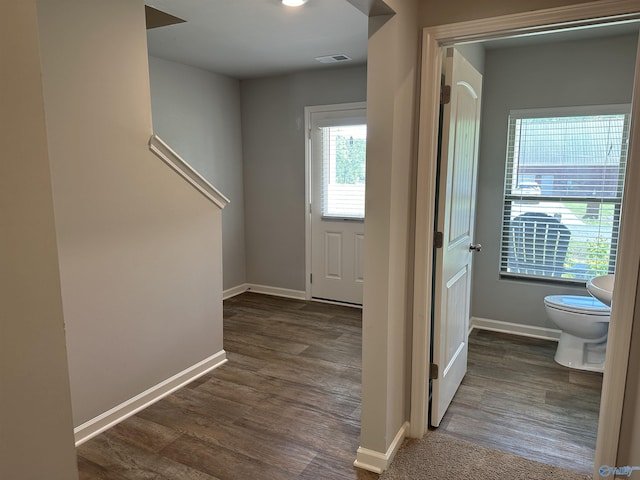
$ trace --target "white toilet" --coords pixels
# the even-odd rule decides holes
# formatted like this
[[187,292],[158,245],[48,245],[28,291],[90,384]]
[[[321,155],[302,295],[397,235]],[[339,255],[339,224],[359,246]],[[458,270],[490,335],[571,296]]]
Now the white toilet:
[[600,372],[604,371],[604,363],[608,329],[611,308],[591,296],[553,295],[545,297],[544,301],[548,317],[560,328],[561,334],[555,356],[555,361],[560,364],[572,368]]

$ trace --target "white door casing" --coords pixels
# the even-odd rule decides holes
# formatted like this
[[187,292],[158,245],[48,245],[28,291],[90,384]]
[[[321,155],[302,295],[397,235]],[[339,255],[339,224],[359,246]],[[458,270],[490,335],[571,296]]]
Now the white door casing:
[[447,57],[445,81],[450,88],[450,102],[444,106],[442,129],[442,157],[440,171],[440,199],[437,230],[442,233],[443,245],[437,251],[435,268],[434,327],[434,361],[438,366],[438,377],[433,380],[433,393],[431,407],[431,425],[438,426],[466,372],[467,362],[471,283],[472,251],[470,247],[473,242],[482,81],[482,77],[456,49],[450,49],[454,54]]
[[[308,137],[307,157],[308,175],[307,263],[307,298],[326,300],[361,305],[364,279],[364,217],[360,214],[347,212],[339,213],[327,211],[327,188],[325,184],[329,171],[330,145],[325,132],[328,127],[345,127],[362,124],[366,133],[366,112],[364,103],[331,105],[305,108]],[[354,196],[364,198],[364,183]],[[350,205],[343,205],[348,211]]]
[[[431,294],[433,262],[430,255],[433,239],[434,197],[437,148],[439,89],[441,70],[441,46],[467,42],[471,39],[478,41],[496,38],[595,26],[640,19],[636,0],[602,0],[593,2],[437,26],[423,29],[421,74],[420,125],[417,180],[414,291],[412,355],[410,437],[421,438],[427,430],[427,418],[429,343],[432,333],[428,323],[428,317],[433,301]],[[640,112],[640,62],[640,44],[634,83],[630,148],[618,256],[619,264],[615,275],[621,286],[614,291],[613,303],[605,369],[595,459],[594,477],[601,464],[616,465],[626,379],[626,375],[617,372],[627,372],[631,330],[636,306],[634,301],[638,278],[640,222],[633,221],[640,208],[640,189],[627,187],[640,182],[640,167],[636,168],[634,160],[640,155],[640,126],[640,122],[635,120]]]

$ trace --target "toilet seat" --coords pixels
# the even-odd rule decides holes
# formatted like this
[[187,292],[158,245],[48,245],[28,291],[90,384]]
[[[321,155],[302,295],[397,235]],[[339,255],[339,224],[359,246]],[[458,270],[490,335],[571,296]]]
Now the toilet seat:
[[548,307],[569,312],[583,315],[600,316],[610,316],[610,308],[598,300],[593,297],[587,296],[565,295],[553,295],[545,297],[544,302]]

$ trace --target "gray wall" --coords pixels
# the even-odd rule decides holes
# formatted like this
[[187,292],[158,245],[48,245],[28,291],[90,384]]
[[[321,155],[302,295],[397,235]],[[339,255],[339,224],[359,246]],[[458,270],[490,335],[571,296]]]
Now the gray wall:
[[283,76],[246,80],[241,82],[245,207],[247,282],[262,285],[297,290],[305,290],[305,156],[304,106],[366,101],[366,66],[299,73]]
[[[388,5],[397,13],[380,27],[380,17],[369,18],[369,29],[367,91],[367,157],[365,247],[365,274],[363,312],[362,390],[361,437],[357,460],[371,465],[380,462],[409,415],[412,335],[413,245],[415,212],[414,205],[416,161],[415,151],[418,96],[419,53],[418,49],[420,34],[417,23],[418,0],[387,0]],[[371,450],[383,456],[373,455]]]
[[483,244],[483,252],[475,257],[472,308],[472,316],[535,326],[557,328],[546,317],[543,302],[544,296],[552,294],[588,294],[583,287],[558,286],[554,284],[500,279],[498,273],[502,202],[508,116],[511,109],[537,108],[561,106],[630,103],[633,84],[637,36],[630,35],[603,39],[595,39],[524,47],[487,50],[484,79],[482,123],[480,144],[476,230],[476,241]]
[[213,185],[232,201],[223,211],[223,283],[225,290],[246,282],[244,207],[241,125],[240,116],[240,84],[238,80],[181,64],[154,57],[149,57],[152,111],[154,132],[167,143]]
[[479,73],[484,74],[485,62],[485,49],[483,43],[471,43],[467,44],[456,45],[455,47],[463,56]]
[[[44,98],[65,328],[74,426],[88,421],[203,360],[222,352],[222,293],[221,212],[148,150],[147,144],[152,132],[151,111],[143,0],[43,0],[38,3],[38,12]],[[92,32],[110,32],[104,35],[88,35],[88,24]]]

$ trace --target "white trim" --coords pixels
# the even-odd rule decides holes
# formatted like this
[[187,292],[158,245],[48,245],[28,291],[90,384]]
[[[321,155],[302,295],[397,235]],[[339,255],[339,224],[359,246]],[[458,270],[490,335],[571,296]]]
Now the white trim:
[[603,0],[592,2],[519,13],[425,28],[436,40],[440,46],[448,46],[457,43],[466,43],[489,39],[518,36],[533,35],[556,31],[584,28],[605,23],[622,22],[636,20],[640,17],[637,0]]
[[391,444],[385,453],[382,453],[361,447],[358,448],[357,453],[357,457],[353,465],[356,467],[379,474],[385,471],[390,465],[404,439],[409,428],[409,422],[405,422],[400,428]]
[[313,297],[308,300],[314,302],[334,305],[355,308],[362,310],[363,306],[359,304],[350,303],[330,300],[322,299]]
[[167,379],[96,417],[82,424],[74,429],[75,443],[76,447],[113,426],[147,407],[194,380],[227,362],[225,350],[221,350],[217,353]]
[[296,299],[306,300],[306,295],[304,291],[295,290],[269,286],[252,284],[247,284],[247,291],[262,294],[282,297]]
[[362,305],[353,304],[335,301],[313,298],[307,298],[306,292],[295,290],[269,286],[244,283],[223,291],[223,301],[249,291],[253,293],[278,296],[287,298],[307,300],[315,302],[349,307],[362,309]]
[[422,438],[428,427],[429,390],[428,369],[430,362],[432,294],[433,284],[433,253],[435,217],[435,196],[436,188],[439,117],[439,90],[442,61],[442,51],[433,35],[427,35],[423,33],[419,117],[418,159],[415,216],[413,322],[411,388],[411,405],[410,412],[411,426],[410,435],[414,438]]
[[515,117],[519,119],[558,117],[591,116],[606,115],[629,115],[631,108],[631,104],[612,104],[590,105],[550,107],[525,109],[512,109],[509,113],[510,117]]
[[311,240],[311,200],[312,196],[311,183],[311,174],[312,170],[311,163],[311,115],[314,107],[308,106],[304,106],[304,124],[305,146],[305,203],[304,207],[305,215],[305,299],[309,300],[311,297],[311,281],[312,263]]
[[[423,30],[420,102],[416,218],[413,339],[411,399],[411,437],[421,437],[427,430],[426,422],[428,403],[428,380],[425,373],[429,360],[429,326],[431,299],[431,250],[434,220],[433,197],[435,190],[435,178],[432,174],[437,161],[437,142],[439,99],[441,46],[493,38],[537,34],[544,32],[640,19],[640,14],[637,0],[603,0],[594,2],[432,27]],[[640,189],[630,187],[640,184],[640,59],[637,55],[632,114],[631,137],[625,193],[622,228],[619,241],[617,283],[624,286],[615,290],[610,324],[607,354],[596,451],[594,476],[600,464],[616,464],[629,353],[629,345],[640,262],[640,245],[636,240],[640,235],[640,223],[637,218],[640,207]]]
[[305,206],[304,204],[305,217],[305,299],[311,300],[311,285],[310,276],[312,272],[311,229],[311,218],[310,207],[312,200],[311,171],[311,140],[310,136],[311,122],[311,113],[366,109],[366,102],[352,102],[350,103],[321,105],[304,107],[304,124],[305,146]]
[[561,333],[559,329],[555,329],[526,325],[476,317],[471,317],[471,330],[475,329],[492,331],[527,337],[558,341]]
[[231,201],[221,193],[194,169],[162,140],[156,135],[152,135],[149,141],[149,149],[204,196],[221,209],[222,209]]
[[[300,300],[308,300],[304,291],[283,288],[249,283],[244,283],[223,291],[223,301],[246,292],[283,297]],[[314,301],[317,299],[310,299]]]
[[618,257],[607,344],[600,410],[597,441],[594,459],[594,479],[600,465],[614,465],[617,459],[628,369],[632,330],[634,317],[639,307],[637,293],[640,280],[640,244],[637,240],[640,236],[640,159],[640,42],[637,49],[631,117],[629,150],[621,216],[621,228],[618,245]]
[[241,294],[249,290],[249,285],[250,284],[244,283],[228,289],[227,289],[223,291],[223,300],[226,300],[233,297]]

